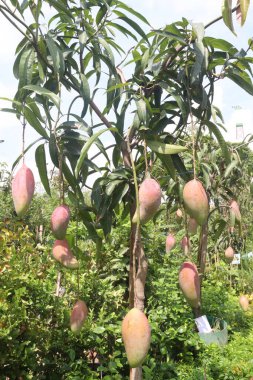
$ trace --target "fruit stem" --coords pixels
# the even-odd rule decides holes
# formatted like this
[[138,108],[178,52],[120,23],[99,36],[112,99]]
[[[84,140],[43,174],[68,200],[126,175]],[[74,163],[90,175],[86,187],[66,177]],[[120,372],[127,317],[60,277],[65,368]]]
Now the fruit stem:
[[24,159],[25,143],[25,134],[26,122],[25,117],[23,117],[22,128],[22,162],[24,165],[25,157]]

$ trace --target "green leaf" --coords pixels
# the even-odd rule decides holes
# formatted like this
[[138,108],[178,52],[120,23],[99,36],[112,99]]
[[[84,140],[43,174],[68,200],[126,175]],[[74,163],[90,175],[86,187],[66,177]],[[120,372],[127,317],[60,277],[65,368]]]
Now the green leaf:
[[35,156],[36,164],[37,165],[41,181],[43,185],[45,190],[50,197],[51,195],[51,194],[48,177],[47,172],[47,167],[46,160],[45,149],[44,144],[42,144],[38,146],[35,152]]
[[117,17],[126,23],[134,29],[142,38],[148,42],[148,39],[145,33],[142,29],[136,22],[131,19],[127,17],[122,13],[115,10],[113,12],[117,15],[119,16]]
[[239,10],[237,10],[237,17],[239,12],[239,17],[241,25],[242,27],[245,22],[247,17],[248,9],[250,4],[250,0],[239,0],[239,4],[240,4]]
[[26,106],[24,108],[24,114],[25,118],[30,125],[42,136],[46,139],[48,140],[49,138],[45,128],[44,129],[40,122],[31,109]]
[[53,67],[55,75],[58,76],[58,74],[61,78],[64,74],[65,70],[65,66],[63,54],[59,47],[58,46],[50,35],[47,35],[45,39],[48,48],[53,62]]
[[252,82],[249,76],[246,72],[240,72],[240,74],[235,73],[235,71],[229,70],[226,75],[229,78],[233,81],[243,89],[251,95],[253,95],[253,87]]
[[117,1],[117,5],[118,7],[123,9],[127,11],[138,18],[142,21],[149,26],[151,26],[146,18],[138,12],[134,10],[134,9],[119,1]]
[[88,81],[85,75],[81,73],[80,75],[81,81],[81,83],[80,92],[83,98],[84,102],[84,107],[82,111],[82,117],[84,117],[87,111],[89,105],[90,99],[90,89]]
[[[29,145],[24,151],[24,154],[33,146],[38,142],[44,139],[43,137],[40,137],[30,144]],[[12,166],[12,171],[13,171],[20,160],[23,156],[23,154],[20,154],[16,160],[14,162]]]
[[232,0],[223,0],[222,9],[222,14],[223,20],[226,26],[236,35],[233,24],[232,15]]
[[99,136],[105,132],[109,131],[113,131],[117,132],[117,129],[115,128],[107,128],[100,131],[99,131],[90,137],[83,147],[81,151],[80,156],[76,164],[75,173],[76,178],[77,178],[82,165],[84,160],[86,157],[88,153],[88,151],[91,146]]
[[227,144],[219,128],[213,122],[209,121],[205,120],[207,121],[204,121],[205,125],[208,127],[209,131],[209,132],[214,134],[219,144],[227,165],[230,163],[231,159]]
[[226,169],[225,174],[224,172],[224,176],[226,179],[237,165],[238,167],[238,161],[236,160],[235,160],[231,161],[231,162]]
[[144,99],[138,99],[137,101],[136,99],[137,112],[140,122],[144,123],[145,125],[146,121],[146,101],[145,103]]
[[154,140],[147,140],[147,144],[151,150],[156,152],[160,154],[166,155],[170,155],[175,154],[186,151],[187,149],[188,148],[178,145],[166,144],[160,141]]
[[26,85],[31,83],[32,79],[33,67],[35,55],[34,51],[31,47],[27,47],[26,49],[22,51],[22,55],[19,62],[19,75],[18,73],[19,79],[19,88],[23,88]]
[[174,165],[172,159],[170,155],[165,155],[157,153],[156,153],[158,158],[160,159],[163,165],[173,180],[176,180],[176,173]]
[[55,134],[53,132],[50,136],[49,143],[49,151],[51,159],[54,165],[58,168],[59,168],[58,150],[57,147]]
[[174,154],[176,155],[171,155],[171,156],[174,166],[178,173],[181,178],[186,182],[188,182],[191,178],[190,171],[186,169],[184,163],[178,154]]
[[46,97],[50,99],[55,105],[59,110],[60,106],[60,98],[54,93],[45,88],[35,85],[26,85],[28,86],[24,86],[23,88],[34,92],[38,94]]

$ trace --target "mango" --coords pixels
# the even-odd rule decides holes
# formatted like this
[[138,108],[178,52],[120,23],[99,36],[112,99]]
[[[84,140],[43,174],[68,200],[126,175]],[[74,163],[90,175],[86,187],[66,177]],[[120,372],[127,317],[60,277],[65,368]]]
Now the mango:
[[35,183],[33,174],[31,170],[24,164],[23,164],[14,177],[12,181],[12,196],[16,213],[20,217],[24,215],[28,209],[32,199],[34,193],[35,187]]
[[193,218],[190,217],[188,221],[187,227],[188,229],[188,233],[191,235],[195,235],[197,232],[198,225],[197,221]]
[[181,209],[177,209],[175,216],[176,217],[176,221],[179,223],[181,223],[183,219],[183,213]]
[[189,305],[193,308],[199,308],[200,306],[200,284],[198,271],[196,266],[194,263],[187,261],[189,262],[184,262],[181,266],[179,272],[179,284],[185,298]]
[[69,247],[68,243],[66,239],[63,240],[56,240],[53,246],[53,251],[52,249],[53,256],[56,260],[66,267],[72,269],[76,269],[80,266],[77,260],[73,255]]
[[56,239],[62,240],[65,238],[68,225],[70,218],[70,212],[69,207],[63,204],[57,207],[56,207],[51,216],[51,228],[52,232]]
[[187,255],[190,251],[191,246],[190,245],[190,241],[189,237],[185,236],[184,236],[181,241],[181,247],[185,255]]
[[168,234],[166,238],[166,253],[168,253],[174,248],[176,244],[176,240],[173,234]]
[[245,295],[241,295],[239,298],[239,303],[243,311],[247,311],[249,307],[249,300],[247,296]]
[[132,308],[127,314],[124,318],[122,324],[122,336],[127,356],[128,361],[131,368],[136,368],[140,366],[144,361],[149,349],[151,337],[151,329],[147,318],[143,312],[136,308]]
[[185,208],[190,217],[195,219],[199,225],[203,225],[207,220],[209,212],[209,204],[207,195],[205,190],[201,182],[197,179],[193,179],[185,184],[183,191],[183,199]]
[[234,253],[234,249],[230,246],[226,248],[225,253],[225,258],[228,263],[231,263],[233,261],[235,252]]
[[85,302],[81,300],[78,300],[75,304],[72,310],[70,317],[70,327],[72,332],[77,334],[80,333],[81,330],[86,319],[88,315],[88,310],[87,306]]
[[235,220],[237,223],[241,223],[241,216],[240,209],[238,203],[234,200],[232,200],[230,204],[230,212],[234,215],[235,219]]
[[[139,188],[139,193],[140,215],[140,224],[144,224],[150,220],[158,210],[161,203],[161,199],[162,195],[161,189],[159,183],[153,179],[147,177],[141,184]],[[132,220],[133,223],[137,223],[137,209]]]

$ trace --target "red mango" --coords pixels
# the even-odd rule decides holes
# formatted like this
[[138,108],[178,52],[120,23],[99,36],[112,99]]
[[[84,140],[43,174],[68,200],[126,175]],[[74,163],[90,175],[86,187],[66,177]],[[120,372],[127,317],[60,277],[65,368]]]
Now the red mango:
[[[160,186],[158,182],[150,178],[146,178],[141,184],[139,188],[139,194],[140,216],[140,224],[144,224],[151,219],[158,210],[161,203],[161,198],[162,194]],[[137,224],[137,209],[134,215],[132,222]]]
[[68,243],[66,239],[62,240],[56,240],[54,244],[52,252],[54,258],[66,267],[72,269],[76,269],[80,266],[77,260],[73,255],[69,247]]
[[52,232],[56,239],[62,240],[65,238],[68,225],[70,218],[70,211],[68,206],[64,205],[59,205],[61,206],[56,207],[51,216],[51,228]]
[[166,253],[168,253],[174,248],[176,244],[176,240],[173,234],[168,234],[166,238]]
[[147,318],[143,312],[136,308],[132,308],[127,314],[123,320],[122,325],[122,336],[128,360],[130,367],[135,368],[140,366],[144,361],[149,349],[151,337],[151,329]]
[[203,225],[207,220],[209,212],[209,204],[207,195],[205,190],[201,182],[195,179],[193,179],[185,184],[183,191],[183,199],[185,208],[187,212],[190,216],[196,220],[199,225]]
[[184,296],[188,303],[192,308],[196,308],[200,307],[200,284],[198,271],[196,265],[191,262],[184,262],[181,266],[179,272],[179,284]]
[[34,193],[35,187],[35,183],[33,174],[31,170],[24,164],[23,164],[14,177],[12,181],[12,196],[14,204],[15,210],[18,216],[23,216],[28,209],[32,199]]
[[239,298],[239,303],[243,311],[247,311],[249,307],[249,300],[247,296],[243,295],[242,294]]
[[74,306],[71,313],[70,318],[70,327],[72,332],[75,333],[79,333],[81,330],[86,319],[88,314],[88,310],[87,306],[85,302],[81,300],[78,300]]
[[235,252],[234,253],[234,249],[230,246],[226,248],[225,253],[225,257],[227,262],[230,263],[233,261]]
[[184,236],[181,241],[181,247],[184,253],[185,254],[187,255],[190,251],[190,241],[189,237],[185,236]]

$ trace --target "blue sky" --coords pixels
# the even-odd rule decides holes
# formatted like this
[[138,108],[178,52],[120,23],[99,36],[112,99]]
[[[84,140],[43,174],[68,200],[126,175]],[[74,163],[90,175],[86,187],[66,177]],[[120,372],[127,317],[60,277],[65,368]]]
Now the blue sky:
[[[163,0],[125,0],[126,4],[134,8],[145,16],[155,28],[160,27],[185,17],[191,21],[207,23],[221,14],[221,10],[222,0],[179,0],[175,1]],[[221,109],[225,118],[225,124],[228,130],[228,138],[233,139],[233,135],[235,128],[235,124],[240,121],[244,123],[246,133],[250,132],[253,124],[252,101],[252,97],[248,95],[227,80],[219,82],[216,88],[216,93],[215,102]],[[17,83],[12,73],[12,68],[15,58],[15,47],[21,38],[19,34],[0,14],[1,45],[0,54],[0,97],[8,97],[12,98],[15,94]],[[0,162],[6,162],[10,167],[21,151],[21,134],[22,130],[18,120],[14,116],[1,112],[0,140],[5,140],[0,146]],[[253,36],[252,22],[253,18],[253,5],[251,4],[245,25],[241,28],[235,21],[236,37],[225,27],[222,21],[219,22],[207,29],[206,35],[227,39],[237,47],[247,49],[247,40]],[[37,171],[33,156],[33,151],[27,157],[27,162],[34,172],[37,179]],[[28,127],[26,135],[26,144],[35,139],[38,135]],[[0,107],[6,107],[7,103],[0,100]],[[233,106],[240,106],[241,110],[235,110]]]

